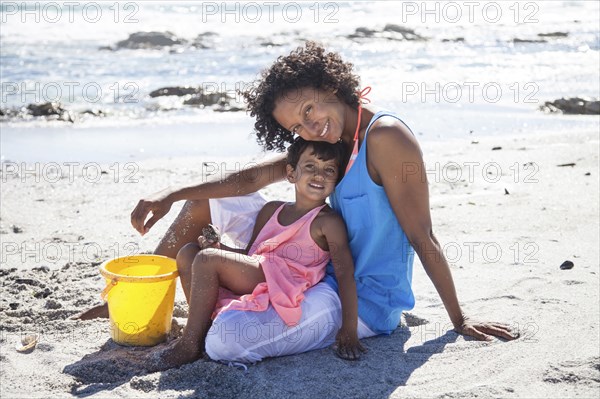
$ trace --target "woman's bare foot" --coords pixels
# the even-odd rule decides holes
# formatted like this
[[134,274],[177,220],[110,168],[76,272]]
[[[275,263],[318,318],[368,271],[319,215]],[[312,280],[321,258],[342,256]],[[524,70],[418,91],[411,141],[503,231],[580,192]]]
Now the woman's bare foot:
[[185,364],[191,363],[203,357],[203,352],[197,344],[185,342],[180,338],[170,343],[165,347],[156,350],[151,353],[148,360],[147,371],[152,372],[163,371],[169,369],[179,367]]
[[105,304],[96,306],[81,312],[77,314],[70,317],[71,320],[90,320],[100,318],[109,318],[108,306],[105,302]]

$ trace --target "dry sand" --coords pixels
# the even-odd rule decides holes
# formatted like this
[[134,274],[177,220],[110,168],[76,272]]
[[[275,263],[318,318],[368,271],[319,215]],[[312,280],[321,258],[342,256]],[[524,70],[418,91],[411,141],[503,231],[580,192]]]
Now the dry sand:
[[[343,362],[326,349],[289,357],[270,359],[243,369],[203,360],[178,369],[144,375],[141,368],[146,349],[121,348],[110,340],[107,320],[73,321],[67,318],[84,308],[100,303],[99,294],[104,284],[97,270],[100,263],[109,257],[153,250],[179,205],[143,239],[129,225],[129,214],[138,199],[169,184],[201,178],[203,160],[167,159],[130,165],[105,165],[97,183],[91,166],[87,172],[58,163],[64,175],[59,180],[40,164],[37,173],[15,175],[6,163],[3,168],[1,221],[2,259],[1,270],[0,398],[103,397],[167,398],[172,397],[311,397],[369,398],[442,397],[598,398],[600,394],[599,312],[599,132],[575,132],[514,137],[467,139],[422,144],[430,171],[431,206],[435,232],[444,244],[464,310],[473,317],[510,323],[521,331],[522,337],[515,341],[478,342],[452,332],[442,304],[419,261],[415,262],[414,286],[417,302],[393,335],[363,340],[370,352],[359,362]],[[34,333],[40,336],[38,347],[30,353],[19,353],[14,349],[21,336]],[[282,183],[265,191],[270,198],[290,198],[291,188]],[[178,291],[176,313],[179,323],[186,321],[182,295]],[[566,259],[575,263],[571,270],[559,269]]]

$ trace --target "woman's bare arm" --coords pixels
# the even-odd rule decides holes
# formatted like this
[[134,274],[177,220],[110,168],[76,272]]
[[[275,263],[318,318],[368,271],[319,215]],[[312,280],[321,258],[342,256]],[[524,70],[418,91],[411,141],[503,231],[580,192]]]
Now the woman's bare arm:
[[[281,181],[285,176],[286,154],[280,154],[272,159],[222,178],[217,178],[197,184],[182,186],[169,187],[148,197],[140,200],[131,214],[131,222],[134,228],[142,235],[148,232],[153,225],[168,213],[173,203],[182,200],[195,200],[230,197],[249,194],[257,191],[273,183]],[[145,221],[151,212],[153,217]]]

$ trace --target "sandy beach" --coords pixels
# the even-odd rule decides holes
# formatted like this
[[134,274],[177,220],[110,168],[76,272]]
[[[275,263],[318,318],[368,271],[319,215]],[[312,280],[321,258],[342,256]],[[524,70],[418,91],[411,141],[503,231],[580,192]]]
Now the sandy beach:
[[[202,173],[236,169],[257,158],[168,158],[108,164],[2,163],[1,228],[2,252],[0,314],[2,327],[0,339],[0,397],[5,398],[52,398],[56,397],[127,398],[250,397],[425,398],[503,397],[536,398],[596,398],[600,395],[599,220],[598,131],[569,130],[500,137],[471,137],[421,143],[428,172],[434,229],[450,262],[461,304],[469,316],[509,323],[522,333],[517,341],[478,342],[453,333],[441,301],[417,259],[413,283],[417,302],[392,335],[363,340],[369,351],[359,362],[344,362],[327,349],[289,357],[270,359],[246,368],[203,360],[161,373],[143,374],[143,361],[148,349],[119,347],[110,340],[108,320],[74,321],[68,317],[99,302],[104,282],[97,270],[101,262],[112,257],[152,251],[181,204],[176,204],[169,215],[142,239],[130,225],[129,215],[138,199],[165,186],[204,178]],[[280,184],[264,190],[269,199],[291,199],[291,186]],[[38,346],[29,353],[19,353],[14,348],[27,334],[38,334]],[[182,292],[178,286],[174,324],[183,326],[187,310]],[[567,259],[575,264],[571,270],[559,268]]]
[[[461,2],[449,1],[293,2],[2,2],[0,134],[0,398],[403,398],[600,398],[600,168],[600,74],[600,2],[568,1]],[[240,90],[249,88],[263,69],[310,38],[354,65],[362,89],[370,85],[369,104],[397,112],[419,140],[427,167],[433,228],[450,264],[462,309],[470,318],[507,323],[520,333],[519,340],[482,342],[455,333],[441,301],[417,257],[412,281],[417,306],[405,313],[394,334],[362,340],[369,352],[357,363],[339,360],[330,348],[246,365],[200,360],[180,368],[151,374],[144,372],[150,348],[121,347],[111,340],[109,320],[70,320],[73,315],[100,303],[105,282],[98,267],[111,258],[152,252],[184,203],[179,203],[142,238],[130,225],[130,214],[139,200],[165,187],[223,176],[265,159],[252,133],[255,120],[244,112]],[[177,287],[171,340],[180,334],[188,313],[181,286]],[[262,191],[269,200],[293,200],[293,186],[281,182]],[[25,352],[16,350],[32,335],[38,344]],[[412,173],[411,165],[398,173]]]

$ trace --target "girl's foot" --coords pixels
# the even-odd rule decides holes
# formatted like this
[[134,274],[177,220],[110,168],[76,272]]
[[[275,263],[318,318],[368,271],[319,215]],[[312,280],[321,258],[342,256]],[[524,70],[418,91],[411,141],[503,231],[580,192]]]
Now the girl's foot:
[[186,342],[183,342],[181,338],[178,338],[170,343],[164,348],[158,349],[154,351],[149,355],[147,369],[150,372],[162,371],[173,368],[179,367],[185,364],[191,363],[203,357],[204,354],[202,350],[194,344]]

